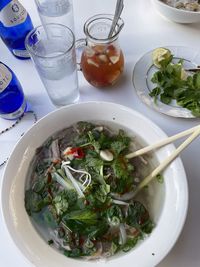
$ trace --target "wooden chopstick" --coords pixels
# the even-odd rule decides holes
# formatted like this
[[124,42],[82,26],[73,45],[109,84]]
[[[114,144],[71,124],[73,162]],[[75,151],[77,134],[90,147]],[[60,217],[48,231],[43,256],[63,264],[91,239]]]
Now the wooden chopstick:
[[181,144],[169,157],[168,157],[157,167],[145,178],[144,178],[142,182],[139,183],[134,192],[134,196],[143,188],[149,184],[156,176],[157,175],[165,169],[180,153],[194,140],[200,135],[200,126]]
[[193,133],[195,130],[199,129],[200,125],[197,126],[192,128],[191,128],[185,131],[179,133],[167,138],[160,141],[156,143],[143,148],[138,150],[134,152],[132,152],[126,155],[125,157],[128,159],[134,158],[134,157],[143,155],[144,154],[156,149],[168,144],[169,144],[181,138]]

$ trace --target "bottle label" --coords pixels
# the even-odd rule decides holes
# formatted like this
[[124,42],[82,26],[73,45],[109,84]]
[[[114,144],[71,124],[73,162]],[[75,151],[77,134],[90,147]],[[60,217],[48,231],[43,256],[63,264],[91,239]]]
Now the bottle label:
[[0,13],[0,20],[6,28],[7,27],[12,27],[18,25],[22,23],[26,20],[28,14],[24,7],[22,6],[18,0],[13,0],[3,8]]
[[12,79],[12,74],[6,66],[0,63],[0,93],[2,93],[7,87],[10,83]]
[[23,50],[13,49],[12,51],[15,56],[23,58],[30,58],[30,56],[27,50]]

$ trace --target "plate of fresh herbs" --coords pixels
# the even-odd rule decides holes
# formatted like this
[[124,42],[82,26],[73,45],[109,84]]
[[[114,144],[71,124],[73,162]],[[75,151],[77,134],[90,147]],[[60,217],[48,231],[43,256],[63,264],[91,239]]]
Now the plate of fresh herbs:
[[145,54],[135,65],[133,75],[133,84],[140,99],[146,104],[157,111],[170,116],[186,118],[193,118],[200,117],[200,71],[199,67],[200,61],[200,55],[198,50],[186,47],[170,46],[168,47],[157,48]]

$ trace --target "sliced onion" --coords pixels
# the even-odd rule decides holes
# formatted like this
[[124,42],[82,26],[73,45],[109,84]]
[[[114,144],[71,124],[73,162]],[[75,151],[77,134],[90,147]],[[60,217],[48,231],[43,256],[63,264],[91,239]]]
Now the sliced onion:
[[121,223],[119,228],[120,232],[120,240],[122,245],[124,245],[125,244],[127,240],[127,236],[124,224]]
[[112,193],[111,195],[114,199],[119,200],[126,201],[130,200],[135,196],[135,192],[133,191],[126,193],[122,195],[116,193]]
[[60,153],[58,143],[58,139],[57,139],[53,141],[51,145],[52,156],[54,160],[56,160],[60,158]]
[[148,164],[148,162],[147,159],[146,161],[144,157],[140,156],[139,155],[140,160],[146,165]]
[[128,203],[123,201],[117,200],[116,201],[114,198],[113,203],[119,205],[123,205],[128,206],[130,204]]

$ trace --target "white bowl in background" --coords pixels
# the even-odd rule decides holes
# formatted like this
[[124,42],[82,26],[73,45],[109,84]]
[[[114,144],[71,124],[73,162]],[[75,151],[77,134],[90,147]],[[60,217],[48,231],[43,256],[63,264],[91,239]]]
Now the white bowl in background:
[[172,7],[166,4],[159,0],[151,0],[152,3],[155,8],[159,13],[160,14],[166,18],[174,22],[179,23],[187,24],[192,23],[196,23],[200,22],[200,12],[191,11],[179,9]]
[[[88,102],[67,106],[57,110],[49,114],[36,123],[22,138],[16,146],[7,164],[3,177],[1,193],[1,207],[5,229],[9,234],[18,249],[29,262],[30,266],[45,267],[62,267],[66,266],[75,267],[96,267],[96,263],[100,267],[120,267],[124,264],[128,267],[149,267],[156,266],[168,253],[175,243],[182,229],[186,217],[188,202],[188,189],[186,175],[180,158],[178,158],[164,171],[164,183],[160,184],[155,181],[151,187],[151,208],[150,212],[156,225],[151,234],[128,253],[116,256],[107,261],[94,261],[90,262],[77,260],[66,257],[49,246],[45,242],[38,234],[32,224],[24,206],[24,199],[25,183],[29,166],[32,159],[37,148],[42,145],[45,140],[54,133],[79,121],[102,121],[115,127],[126,129],[135,136],[137,136],[147,144],[151,144],[166,137],[165,133],[151,121],[139,113],[131,109],[114,103],[98,102]],[[155,152],[155,157],[157,162],[162,162],[175,149],[173,145],[169,145]]]

